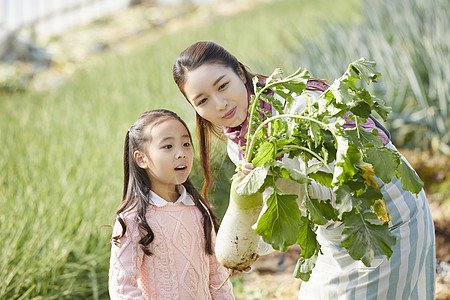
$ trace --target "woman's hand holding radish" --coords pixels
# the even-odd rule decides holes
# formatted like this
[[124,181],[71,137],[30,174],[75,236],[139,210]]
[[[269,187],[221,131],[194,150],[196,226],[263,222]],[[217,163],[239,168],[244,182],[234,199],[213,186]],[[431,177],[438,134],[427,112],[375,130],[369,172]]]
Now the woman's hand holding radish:
[[243,162],[240,167],[240,171],[238,171],[238,176],[242,177],[240,178],[245,178],[255,167],[252,163],[244,162]]

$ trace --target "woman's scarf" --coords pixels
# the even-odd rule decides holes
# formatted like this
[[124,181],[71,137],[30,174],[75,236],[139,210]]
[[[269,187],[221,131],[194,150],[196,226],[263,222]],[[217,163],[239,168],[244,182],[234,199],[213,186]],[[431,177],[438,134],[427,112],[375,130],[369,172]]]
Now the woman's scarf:
[[[249,122],[248,121],[250,114],[251,113],[247,112],[247,116],[243,123],[235,127],[230,127],[222,126],[223,131],[225,136],[230,140],[237,144],[239,148],[239,160],[242,160],[244,151],[241,149],[246,145],[246,140],[245,135],[247,135]],[[260,108],[264,110],[265,112],[272,113],[272,106],[267,102],[260,100]],[[247,88],[248,102],[248,107],[250,107],[250,103],[251,95],[250,91]],[[263,119],[266,119],[265,115],[262,113],[260,113]]]

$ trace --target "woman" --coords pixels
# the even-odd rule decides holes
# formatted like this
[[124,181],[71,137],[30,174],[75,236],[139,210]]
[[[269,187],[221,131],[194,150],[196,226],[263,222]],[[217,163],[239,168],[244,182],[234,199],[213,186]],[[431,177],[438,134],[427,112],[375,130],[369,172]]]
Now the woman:
[[[303,282],[298,298],[305,299],[434,299],[435,263],[434,226],[423,189],[417,196],[404,190],[399,179],[394,178],[391,182],[380,186],[392,219],[388,227],[397,240],[390,261],[383,257],[374,259],[371,267],[364,266],[362,262],[353,260],[341,245],[341,234],[343,227],[336,223],[320,227],[317,231],[317,237],[322,249],[309,281]],[[248,125],[246,120],[250,96],[254,94],[252,78],[256,76],[260,85],[264,85],[266,76],[251,73],[232,55],[221,46],[213,42],[199,42],[190,46],[180,54],[174,65],[173,72],[174,79],[180,90],[196,112],[198,136],[200,144],[201,162],[205,178],[203,193],[205,194],[210,183],[209,159],[211,138],[212,133],[220,137],[222,131],[228,140],[228,155],[237,166],[243,159],[240,147],[244,145]],[[319,199],[329,199],[333,202],[336,196],[332,190],[314,182],[309,188],[309,194]],[[363,127],[370,130],[376,128],[385,147],[396,149],[390,141],[388,132],[377,122],[370,118]],[[324,81],[313,79],[308,82],[306,91],[314,101],[327,86]],[[307,98],[303,94],[295,98],[295,111],[300,112],[305,108]],[[304,168],[300,159],[283,158],[284,162],[302,172]],[[243,163],[241,176],[248,174],[254,168],[250,163]],[[303,187],[297,184],[293,191],[301,197]],[[270,105],[263,103],[263,109],[270,110]],[[349,123],[345,126],[355,126]]]

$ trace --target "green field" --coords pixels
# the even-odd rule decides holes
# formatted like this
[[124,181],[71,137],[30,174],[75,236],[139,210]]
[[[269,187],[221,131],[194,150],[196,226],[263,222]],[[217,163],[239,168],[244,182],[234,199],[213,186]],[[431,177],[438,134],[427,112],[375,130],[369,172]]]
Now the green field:
[[[126,131],[143,111],[156,108],[173,109],[186,121],[194,134],[195,130],[193,110],[178,91],[172,79],[172,65],[181,50],[199,40],[213,40],[223,45],[255,72],[270,74],[275,67],[281,67],[287,74],[302,66],[302,45],[320,36],[327,26],[361,21],[360,2],[356,0],[316,1],[287,0],[283,1],[260,2],[257,8],[235,15],[198,22],[182,30],[170,31],[163,28],[156,37],[144,37],[121,53],[110,51],[78,70],[65,84],[46,91],[27,91],[14,95],[0,94],[0,144],[2,148],[0,158],[0,277],[0,299],[107,299],[110,228],[102,226],[112,224],[115,212],[121,200],[123,180],[122,167],[123,142]],[[219,215],[223,214],[228,196],[227,177],[234,171],[224,157],[224,144],[219,144],[215,165],[224,165],[222,172],[216,176],[221,182],[212,198]],[[198,166],[191,175],[197,186],[201,187],[201,172]],[[342,62],[344,70],[350,61]]]

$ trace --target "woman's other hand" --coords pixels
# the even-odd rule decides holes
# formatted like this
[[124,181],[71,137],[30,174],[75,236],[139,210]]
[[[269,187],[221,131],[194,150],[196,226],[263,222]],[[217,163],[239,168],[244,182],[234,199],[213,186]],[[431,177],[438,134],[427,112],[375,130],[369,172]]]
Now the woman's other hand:
[[243,178],[249,174],[255,167],[252,163],[244,162],[241,165],[241,169],[242,170],[238,171],[238,177],[239,175],[242,179]]

